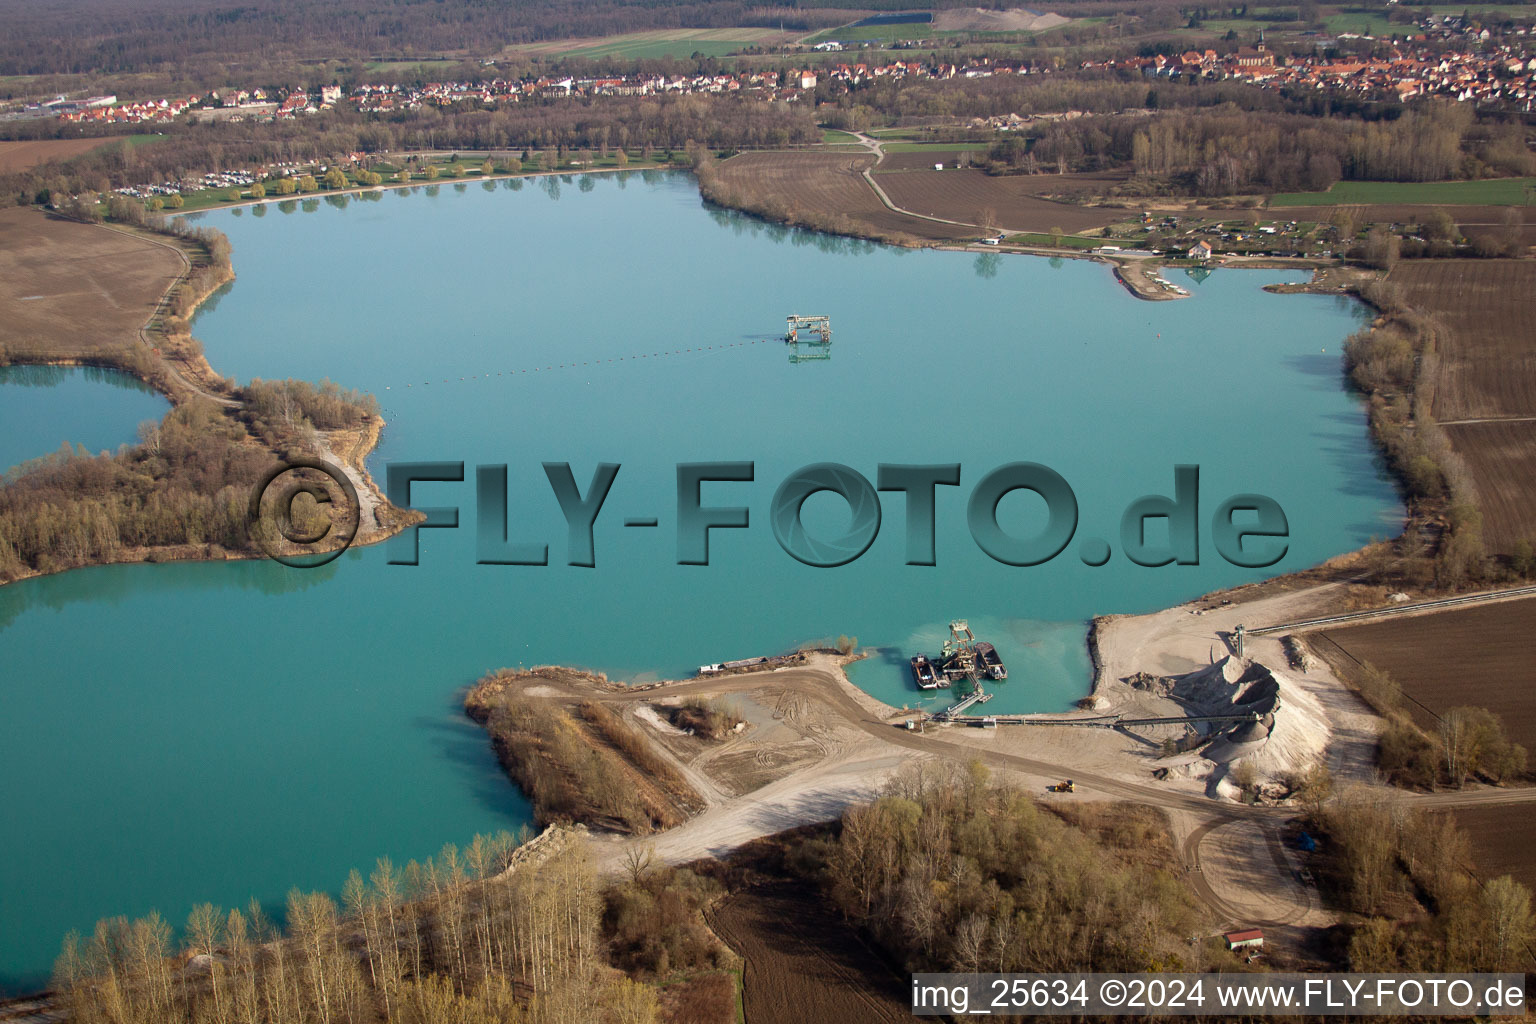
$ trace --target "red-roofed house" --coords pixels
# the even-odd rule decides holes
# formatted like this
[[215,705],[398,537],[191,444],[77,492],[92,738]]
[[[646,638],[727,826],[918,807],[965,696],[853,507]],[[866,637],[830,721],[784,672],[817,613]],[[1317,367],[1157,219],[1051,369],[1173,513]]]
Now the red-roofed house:
[[1250,929],[1225,933],[1223,937],[1229,950],[1248,949],[1258,949],[1263,947],[1263,934],[1261,929]]

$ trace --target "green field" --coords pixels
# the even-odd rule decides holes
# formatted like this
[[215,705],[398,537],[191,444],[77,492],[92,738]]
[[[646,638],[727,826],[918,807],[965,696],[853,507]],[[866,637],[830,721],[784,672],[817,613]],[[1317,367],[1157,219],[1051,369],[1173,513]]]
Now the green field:
[[1270,207],[1314,206],[1364,204],[1531,205],[1536,178],[1504,178],[1483,180],[1416,183],[1341,181],[1325,192],[1276,194],[1271,198]]
[[566,52],[561,56],[590,59],[617,58],[629,60],[671,58],[690,58],[695,52],[707,57],[723,57],[749,46],[763,45],[758,41],[740,39],[732,40],[721,40],[689,38],[668,40],[648,39],[625,39],[621,38]]
[[[1344,7],[1336,14],[1328,16],[1324,19],[1327,30],[1334,33],[1345,32],[1357,32],[1374,35],[1402,34],[1417,30],[1406,24],[1390,22],[1381,11],[1355,7]],[[1480,20],[1502,21],[1510,17],[1522,20],[1536,18],[1536,6],[1513,4],[1472,4],[1436,4],[1427,6],[1436,16],[1469,14]],[[1410,9],[1416,14],[1424,9],[1424,5],[1413,5]]]
[[1007,236],[1004,240],[1004,244],[1037,247],[1054,247],[1083,250],[1091,249],[1107,243],[1104,238],[1089,238],[1072,235],[1062,235],[1058,246],[1053,246],[1052,236],[1044,233],[1023,233]]
[[831,129],[823,129],[823,143],[857,143],[857,138],[852,134],[841,130]]
[[424,60],[420,61],[373,61],[363,65],[368,72],[381,72],[409,71],[417,69],[424,73],[432,73],[459,66],[462,62],[450,60]]
[[888,153],[905,153],[924,152],[949,153],[966,151],[985,153],[989,148],[989,144],[980,142],[964,143],[891,142],[883,145],[883,150]]
[[822,42],[834,40],[845,42],[857,42],[870,41],[884,43],[922,39],[932,39],[964,33],[944,33],[936,31],[932,22],[911,22],[905,23],[858,26],[850,24],[823,31],[802,41],[812,45]]

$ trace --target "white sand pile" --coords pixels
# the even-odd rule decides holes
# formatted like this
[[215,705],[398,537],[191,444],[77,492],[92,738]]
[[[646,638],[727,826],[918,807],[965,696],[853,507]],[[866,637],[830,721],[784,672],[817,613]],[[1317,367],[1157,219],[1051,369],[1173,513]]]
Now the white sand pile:
[[1054,13],[1043,13],[1022,8],[999,10],[976,8],[954,8],[936,12],[933,21],[934,28],[939,31],[1007,32],[1028,31],[1041,31],[1069,23],[1070,19]]
[[1301,770],[1322,757],[1331,737],[1331,728],[1321,704],[1295,681],[1261,663],[1228,656],[1208,667],[1179,678],[1174,684],[1173,695],[1207,714],[1254,714],[1257,719],[1228,726],[1202,752],[1203,758],[1217,765],[1246,760],[1263,775],[1272,779],[1293,770]]

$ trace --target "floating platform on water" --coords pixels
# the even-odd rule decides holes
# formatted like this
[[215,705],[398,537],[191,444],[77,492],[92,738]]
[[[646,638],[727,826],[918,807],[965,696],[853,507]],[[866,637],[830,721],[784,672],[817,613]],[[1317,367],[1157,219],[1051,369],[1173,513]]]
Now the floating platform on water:
[[[791,314],[786,319],[786,332],[784,338],[785,343],[806,342],[827,345],[831,343],[832,333],[829,316],[820,315],[808,316]],[[799,334],[804,331],[807,337],[802,339]]]
[[956,620],[950,623],[950,639],[945,641],[941,654],[934,660],[920,653],[913,656],[911,662],[914,681],[919,689],[927,690],[963,684],[979,688],[980,679],[1000,681],[1007,679],[1007,669],[992,643],[977,640],[966,620]]

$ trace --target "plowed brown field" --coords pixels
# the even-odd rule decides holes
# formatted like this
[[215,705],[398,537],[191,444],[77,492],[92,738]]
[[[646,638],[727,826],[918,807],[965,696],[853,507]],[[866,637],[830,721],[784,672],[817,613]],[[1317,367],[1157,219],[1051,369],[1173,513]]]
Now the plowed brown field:
[[1440,328],[1437,335],[1438,364],[1434,380],[1433,416],[1445,427],[1455,448],[1469,464],[1484,520],[1484,541],[1490,551],[1507,554],[1518,539],[1536,540],[1536,422],[1466,422],[1536,418],[1536,262],[1515,260],[1422,260],[1401,262],[1390,274],[1411,306],[1433,315]]
[[778,883],[729,896],[712,915],[711,923],[718,936],[745,960],[744,1007],[746,1020],[755,1024],[801,1024],[812,1021],[839,1024],[876,1024],[911,1020],[904,981],[859,938],[815,892],[794,883]]
[[730,189],[744,196],[773,201],[790,209],[821,218],[844,216],[864,224],[881,235],[907,235],[919,238],[945,240],[973,237],[979,232],[972,228],[943,224],[904,215],[886,208],[861,174],[874,163],[873,154],[793,151],[789,152],[749,152],[731,158],[717,165],[721,181]]
[[1527,598],[1328,630],[1322,635],[1356,662],[1368,662],[1387,672],[1402,687],[1406,707],[1420,725],[1432,731],[1437,728],[1437,716],[1457,706],[1481,706],[1499,716],[1512,740],[1536,751],[1536,661],[1530,656],[1530,638],[1536,634],[1536,599]]
[[1536,421],[1494,421],[1449,426],[1444,428],[1471,471],[1477,502],[1483,517],[1483,537],[1486,549],[1499,553],[1511,553],[1517,541],[1526,540],[1536,545],[1536,475]]
[[20,141],[0,141],[0,173],[24,170],[50,160],[61,160],[81,154],[104,144],[105,140],[98,138]]
[[14,208],[0,213],[0,341],[11,353],[46,358],[76,358],[130,346],[167,288],[184,268],[176,250],[121,231],[48,217],[32,209]]
[[1038,192],[1049,190],[1050,175],[993,177],[974,169],[935,171],[931,170],[881,174],[876,179],[897,206],[916,213],[976,224],[983,210],[992,210],[998,227],[1006,230],[1044,232],[1056,226],[1068,232],[1099,228],[1136,216],[1133,211],[1082,206],[1039,198]]
[[1489,806],[1461,809],[1454,812],[1455,820],[1471,838],[1476,871],[1484,882],[1507,874],[1531,889],[1536,891],[1536,857],[1531,853],[1536,846],[1536,818],[1508,807]]
[[1536,262],[1512,260],[1418,260],[1400,262],[1389,277],[1401,287],[1410,305],[1434,314],[1446,330],[1438,344],[1439,364],[1432,414],[1442,422],[1473,418],[1536,415],[1536,290]]

